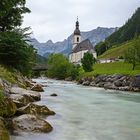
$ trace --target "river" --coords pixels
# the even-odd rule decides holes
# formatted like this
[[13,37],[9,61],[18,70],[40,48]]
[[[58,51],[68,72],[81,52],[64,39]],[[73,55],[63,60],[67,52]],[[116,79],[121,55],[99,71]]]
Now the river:
[[[70,82],[52,80],[48,79],[47,80],[43,79],[33,79],[36,81],[49,87],[45,87],[45,92],[40,94],[43,96],[41,101],[37,102],[37,104],[46,105],[51,109],[56,112],[56,116],[51,116],[47,118],[47,121],[50,122],[54,129],[51,133],[45,134],[24,133],[18,136],[12,136],[10,140],[140,140],[140,93],[120,92],[122,91],[105,90],[100,88],[86,87]],[[57,97],[52,97],[49,95],[53,93],[59,94]]]

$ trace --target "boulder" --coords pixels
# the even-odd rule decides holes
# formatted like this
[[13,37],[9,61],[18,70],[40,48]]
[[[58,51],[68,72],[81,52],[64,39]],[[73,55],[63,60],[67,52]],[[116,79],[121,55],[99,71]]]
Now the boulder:
[[85,81],[81,84],[85,86],[89,86],[90,85],[90,81]]
[[90,84],[90,86],[94,86],[92,87],[96,86],[95,81],[92,81]]
[[65,78],[65,81],[72,81],[74,79],[72,77],[69,77]]
[[99,82],[97,85],[97,87],[104,87],[105,82]]
[[128,86],[132,85],[131,84],[131,81],[126,79],[126,80],[123,81],[122,84],[123,87]]
[[43,84],[42,87],[49,87],[48,84]]
[[106,82],[107,76],[108,75],[100,75],[96,77],[95,82],[97,84],[100,82]]
[[107,82],[111,82],[109,83],[114,82],[112,77],[108,76],[104,81]]
[[6,128],[5,127],[4,123],[4,119],[0,117],[0,140],[10,140],[9,134]]
[[18,109],[19,108],[20,108],[26,105],[26,104],[23,103],[19,101],[13,100],[13,101]]
[[11,86],[11,83],[10,83],[4,79],[1,79],[0,77],[0,90],[3,90],[8,93]]
[[9,98],[5,98],[1,100],[0,103],[0,116],[6,117],[10,117],[14,115],[16,112],[17,108],[14,102]]
[[132,88],[129,86],[125,86],[123,87],[119,87],[118,89],[122,91],[132,91]]
[[32,132],[48,132],[52,131],[53,128],[52,127],[48,122],[36,116],[27,114],[26,115],[22,115],[13,119],[12,121],[13,125],[13,129],[17,131]]
[[115,89],[115,87],[113,83],[108,82],[104,84],[104,88],[107,89]]
[[140,92],[140,88],[131,88],[134,90],[130,90],[136,92]]
[[40,93],[34,91],[28,90],[22,88],[16,87],[12,87],[10,90],[10,94],[18,94],[24,96],[32,97],[35,101],[39,101],[41,98],[41,97]]
[[140,90],[140,75],[136,75],[138,76],[135,76],[131,85],[133,88],[139,88]]
[[55,112],[54,112],[50,110],[45,106],[41,106],[36,104],[30,103],[26,106],[22,107],[17,110],[17,113],[18,115],[27,114],[42,115],[55,115]]
[[116,74],[112,75],[113,82],[114,81],[116,81],[123,77],[123,75],[121,74]]
[[82,78],[78,80],[78,84],[82,84],[83,83],[85,79],[83,78]]
[[55,97],[58,96],[56,93],[54,93],[49,96],[51,96]]
[[44,90],[42,86],[43,85],[37,84],[35,84],[31,89],[31,90],[39,92],[44,92]]
[[36,101],[30,96],[26,95],[14,94],[10,94],[10,97],[17,106],[17,108],[24,106],[31,102],[32,102]]
[[122,81],[118,80],[114,82],[114,85],[117,87],[121,87],[122,85]]
[[34,86],[34,82],[33,84],[32,81],[28,80],[30,79],[25,78],[25,82],[27,87],[31,87],[30,88]]

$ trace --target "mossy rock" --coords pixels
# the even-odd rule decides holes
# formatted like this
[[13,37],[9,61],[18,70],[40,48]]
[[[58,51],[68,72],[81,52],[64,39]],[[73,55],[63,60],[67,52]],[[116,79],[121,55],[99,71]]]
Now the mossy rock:
[[41,97],[40,93],[39,93],[35,91],[27,90],[22,88],[16,87],[12,87],[10,90],[10,94],[18,94],[24,96],[22,95],[27,96],[28,96],[32,97],[35,101],[39,101],[41,98]]
[[17,132],[42,132],[46,133],[52,131],[53,128],[52,127],[48,122],[42,119],[41,118],[34,115],[24,114],[26,115],[22,115],[13,119],[12,122],[13,126],[13,130],[15,130]]
[[41,106],[36,104],[30,103],[26,106],[22,107],[17,110],[17,114],[22,115],[22,114],[26,114],[41,115],[48,115],[46,116],[51,115],[55,115],[55,113],[56,112],[52,111],[45,106]]
[[41,115],[48,115],[46,116],[51,115],[55,115],[55,113],[56,112],[52,111],[45,106],[38,105],[36,104],[31,103],[26,106],[22,107],[17,110],[17,114],[22,115],[22,114],[26,114]]
[[43,85],[38,84],[34,85],[31,89],[31,90],[39,92],[44,92],[44,90],[42,86]]
[[4,98],[4,99],[0,101],[0,116],[5,117],[10,117],[14,115],[16,113],[17,109],[16,105],[15,104],[12,100],[8,98]]
[[3,119],[0,117],[0,140],[10,140],[9,134],[6,128],[5,127]]

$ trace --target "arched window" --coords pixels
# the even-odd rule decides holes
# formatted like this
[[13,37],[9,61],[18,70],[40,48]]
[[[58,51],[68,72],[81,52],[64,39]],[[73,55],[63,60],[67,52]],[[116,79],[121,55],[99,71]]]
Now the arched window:
[[77,42],[79,42],[79,37],[77,37]]

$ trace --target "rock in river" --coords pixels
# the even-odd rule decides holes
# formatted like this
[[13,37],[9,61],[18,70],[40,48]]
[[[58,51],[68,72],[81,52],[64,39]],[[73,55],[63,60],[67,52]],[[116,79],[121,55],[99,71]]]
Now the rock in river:
[[44,92],[44,90],[42,86],[43,85],[37,84],[35,84],[31,89],[31,90],[39,92]]
[[19,94],[19,95],[32,97],[35,101],[39,101],[41,98],[41,97],[40,93],[34,91],[28,90],[21,88],[17,87],[13,87],[10,89],[10,93],[13,94]]
[[50,110],[45,106],[41,106],[36,104],[30,103],[26,106],[22,107],[17,110],[17,114],[21,115],[22,114],[27,114],[42,115],[55,115],[55,112],[54,112]]
[[55,96],[59,96],[55,93],[52,93],[50,96],[57,97]]
[[24,132],[22,131],[29,132],[48,132],[52,131],[53,128],[52,127],[48,122],[36,116],[32,115],[21,115],[21,116],[14,118],[12,122],[13,122],[13,129],[17,131],[21,131]]
[[30,96],[17,94],[10,94],[10,97],[16,105],[18,109],[19,108],[22,107],[26,105],[31,102],[32,102],[36,101]]

